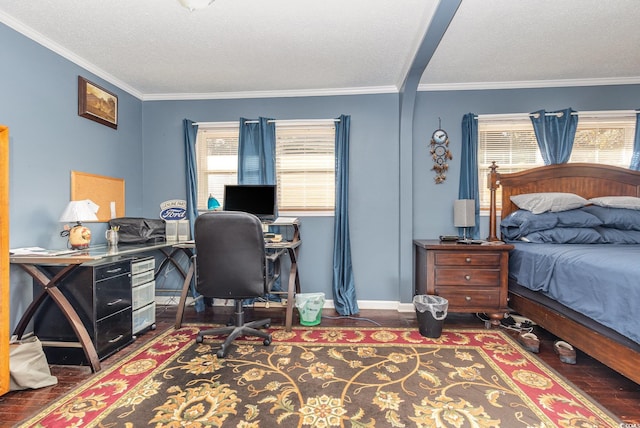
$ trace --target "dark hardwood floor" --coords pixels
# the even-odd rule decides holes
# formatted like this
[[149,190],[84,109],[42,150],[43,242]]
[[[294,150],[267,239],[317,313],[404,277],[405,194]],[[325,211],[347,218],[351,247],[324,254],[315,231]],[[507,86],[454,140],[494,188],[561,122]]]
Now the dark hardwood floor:
[[[555,337],[537,327],[535,332],[541,340],[539,358],[626,423],[640,425],[640,386],[606,367],[579,351],[576,365],[568,365],[560,362],[552,348]],[[77,386],[81,382],[93,376],[88,367],[68,366],[51,366],[52,374],[58,377],[58,385],[37,390],[10,392],[0,397],[0,427],[13,427]],[[350,326],[361,327],[381,325],[387,327],[418,327],[415,313],[401,313],[389,310],[363,310],[358,317],[339,317],[330,310],[323,310],[322,326]],[[157,329],[143,333],[128,347],[103,361],[103,367],[108,367],[158,334],[174,326],[176,306],[157,306]],[[188,323],[225,323],[229,318],[233,308],[208,308],[205,312],[198,314],[191,308],[186,308],[184,321]],[[455,314],[449,313],[445,322],[445,327],[462,328],[483,328],[485,323],[473,314]],[[284,311],[277,309],[247,309],[246,319],[271,316],[273,325],[284,324]]]

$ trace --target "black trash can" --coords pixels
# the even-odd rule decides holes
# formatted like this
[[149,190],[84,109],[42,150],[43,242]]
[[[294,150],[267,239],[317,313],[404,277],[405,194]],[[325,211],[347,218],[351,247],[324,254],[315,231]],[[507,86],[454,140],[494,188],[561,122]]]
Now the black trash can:
[[430,295],[416,295],[413,300],[418,322],[420,334],[425,337],[432,338],[440,338],[444,322],[447,314],[448,306],[448,301],[440,296]]

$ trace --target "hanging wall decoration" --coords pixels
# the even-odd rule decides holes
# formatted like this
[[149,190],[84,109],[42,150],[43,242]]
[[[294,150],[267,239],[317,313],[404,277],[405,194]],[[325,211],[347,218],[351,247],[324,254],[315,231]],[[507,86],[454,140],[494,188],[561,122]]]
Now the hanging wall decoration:
[[448,133],[441,128],[440,118],[439,120],[439,127],[432,135],[430,143],[430,151],[434,164],[432,170],[436,171],[435,181],[437,185],[441,183],[446,179],[446,173],[448,169],[448,161],[452,159],[452,155],[448,147],[449,145]]

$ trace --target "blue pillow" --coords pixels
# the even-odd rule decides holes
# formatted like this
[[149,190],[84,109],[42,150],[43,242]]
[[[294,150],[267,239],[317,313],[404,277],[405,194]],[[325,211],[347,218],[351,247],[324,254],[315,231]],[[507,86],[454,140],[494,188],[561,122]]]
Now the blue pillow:
[[603,223],[599,218],[591,214],[580,209],[575,209],[571,210],[558,212],[547,212],[539,214],[535,214],[526,210],[518,210],[508,215],[500,224],[503,239],[510,240],[516,240],[531,233],[542,230],[547,230],[556,227],[592,227],[599,226]]
[[521,238],[522,241],[534,243],[554,243],[563,244],[567,243],[576,244],[589,244],[602,243],[602,236],[595,228],[568,228],[556,227],[556,228],[534,232]]
[[640,210],[636,210],[620,208],[603,207],[594,205],[584,207],[580,209],[594,215],[602,221],[602,226],[625,230],[640,230]]
[[557,227],[594,227],[602,225],[602,220],[590,213],[583,210],[583,208],[553,213],[558,217]]
[[606,243],[615,244],[640,244],[640,231],[634,230],[624,230],[607,227],[597,227],[596,229],[602,237],[602,242]]
[[534,214],[527,210],[520,209],[511,213],[500,222],[500,226],[503,239],[510,240],[515,240],[536,231],[550,229],[556,226],[558,221],[557,213],[547,212],[540,214]]

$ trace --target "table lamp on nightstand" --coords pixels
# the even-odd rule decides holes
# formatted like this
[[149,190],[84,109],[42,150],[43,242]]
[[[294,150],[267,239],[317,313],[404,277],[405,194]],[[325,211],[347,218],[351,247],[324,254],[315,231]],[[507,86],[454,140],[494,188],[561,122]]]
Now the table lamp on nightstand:
[[475,200],[471,199],[459,199],[454,202],[454,226],[458,227],[463,229],[463,235],[462,239],[467,240],[466,232],[468,227],[475,227]]
[[98,218],[96,214],[99,208],[93,201],[88,199],[77,201],[70,201],[60,217],[59,221],[65,223],[77,223],[73,226],[65,225],[63,230],[59,235],[63,237],[68,237],[69,246],[73,249],[85,249],[89,247],[91,239],[91,232],[89,228],[80,223],[90,221],[97,221]]

